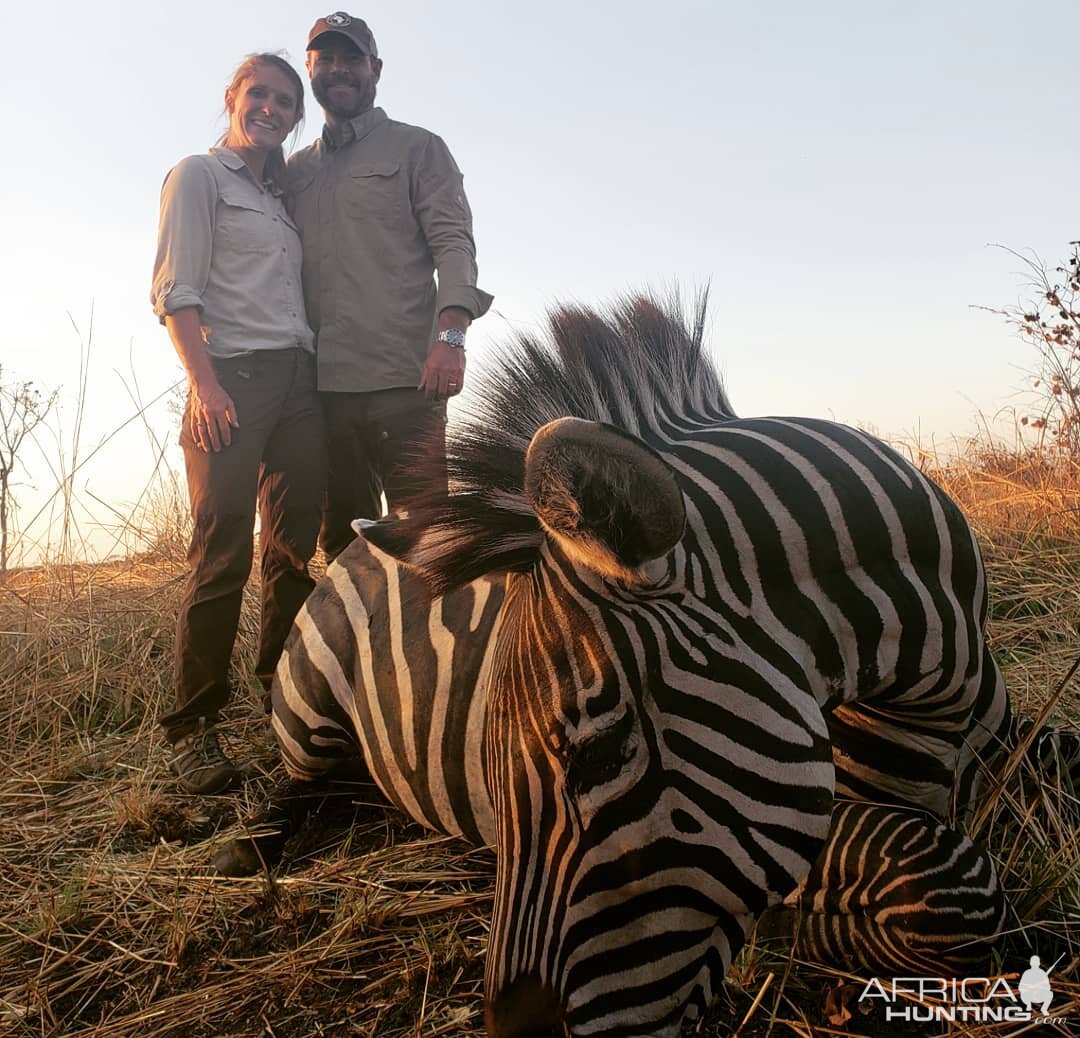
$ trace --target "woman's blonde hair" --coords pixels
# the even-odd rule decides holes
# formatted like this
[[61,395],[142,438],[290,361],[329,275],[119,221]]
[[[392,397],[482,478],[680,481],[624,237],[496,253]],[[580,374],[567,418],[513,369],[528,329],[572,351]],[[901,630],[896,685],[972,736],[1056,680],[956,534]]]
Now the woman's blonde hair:
[[[235,70],[225,91],[226,112],[230,115],[241,87],[245,81],[254,75],[257,68],[264,66],[276,68],[288,77],[294,85],[296,93],[296,120],[292,131],[294,140],[298,135],[304,119],[304,89],[303,80],[288,60],[281,53],[263,52],[248,55]],[[267,158],[263,177],[279,189],[284,189],[285,159],[283,148],[279,146]],[[227,145],[229,129],[219,139],[219,145]]]

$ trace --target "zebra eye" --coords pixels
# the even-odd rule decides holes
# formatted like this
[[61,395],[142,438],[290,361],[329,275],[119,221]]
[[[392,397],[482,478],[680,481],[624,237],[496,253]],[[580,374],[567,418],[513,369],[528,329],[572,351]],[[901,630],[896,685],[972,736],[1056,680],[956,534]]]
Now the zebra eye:
[[576,799],[586,795],[591,791],[610,782],[619,776],[634,756],[634,747],[632,737],[634,730],[634,715],[629,706],[622,717],[607,729],[571,747],[567,755],[566,774],[566,788],[570,795]]
[[639,603],[643,600],[658,598],[673,601],[679,601],[683,598],[686,588],[670,557],[665,557],[648,563],[639,573],[636,579],[631,580],[623,577],[606,577],[605,581],[610,592],[619,601]]
[[641,586],[646,587],[655,587],[668,582],[671,575],[671,560],[669,556],[664,556],[660,558],[652,560],[641,569]]

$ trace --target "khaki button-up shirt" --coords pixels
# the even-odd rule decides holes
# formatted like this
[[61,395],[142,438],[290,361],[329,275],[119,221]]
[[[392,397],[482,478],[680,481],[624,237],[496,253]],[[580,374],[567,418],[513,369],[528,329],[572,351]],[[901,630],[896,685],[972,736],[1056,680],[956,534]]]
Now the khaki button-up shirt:
[[185,307],[198,307],[208,353],[222,358],[255,351],[297,347],[313,351],[314,337],[306,319],[301,278],[301,246],[298,232],[280,197],[257,182],[242,159],[228,148],[215,148],[209,154],[186,157],[168,173],[161,194],[160,225],[151,296],[155,312],[161,319]]
[[336,149],[327,130],[314,144],[294,154],[288,162],[288,201],[303,241],[303,281],[308,314],[316,333],[319,386],[322,391],[355,392],[417,386],[435,332],[437,313],[446,307],[460,307],[476,318],[487,312],[493,297],[478,288],[471,212],[464,193],[461,174],[444,142],[430,131],[388,119],[382,108],[375,108],[350,121],[350,139]]

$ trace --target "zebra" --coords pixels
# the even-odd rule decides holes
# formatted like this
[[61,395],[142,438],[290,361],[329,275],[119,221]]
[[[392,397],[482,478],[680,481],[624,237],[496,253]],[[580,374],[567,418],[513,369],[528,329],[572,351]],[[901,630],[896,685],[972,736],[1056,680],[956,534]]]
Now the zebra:
[[[955,503],[901,455],[863,431],[812,418],[737,418],[703,349],[704,299],[686,320],[678,303],[634,296],[604,312],[569,306],[551,315],[552,347],[523,335],[478,384],[473,411],[447,439],[451,495],[419,496],[405,515],[370,525],[329,569],[296,620],[272,689],[273,722],[287,770],[310,781],[358,752],[389,799],[425,825],[495,848],[497,880],[485,976],[485,1019],[492,1038],[675,1035],[703,1014],[755,922],[771,907],[798,904],[811,916],[810,947],[864,965],[970,961],[960,946],[989,939],[1001,927],[1003,897],[989,857],[954,827],[973,810],[984,764],[1005,745],[1012,720],[1003,682],[985,642],[987,591],[978,545]],[[221,871],[242,871],[279,849],[284,830],[262,841],[241,841],[219,860]],[[883,910],[872,879],[906,867]]]
[[[487,689],[505,589],[504,582],[484,576],[444,596],[434,597],[423,577],[360,538],[331,568],[301,613],[276,680],[273,722],[285,764],[300,786],[319,780],[336,761],[363,755],[370,775],[400,809],[427,827],[486,847],[495,845],[494,816],[483,765],[484,694]],[[848,801],[835,804],[825,845],[808,877],[768,916],[761,937],[799,933],[798,954],[805,960],[855,967],[935,970],[944,963],[958,971],[981,964],[987,938],[997,932],[1003,913],[1002,893],[987,855],[961,834],[917,811]],[[243,871],[253,871],[264,860],[275,860],[309,805],[286,790],[270,815],[299,808],[298,817],[244,849],[254,855]],[[970,876],[961,898],[942,888],[941,861]],[[911,906],[930,906],[921,929],[910,924]],[[835,902],[846,896],[853,908],[837,912]],[[310,709],[315,688],[320,689],[318,714]],[[842,852],[857,846],[858,856]]]

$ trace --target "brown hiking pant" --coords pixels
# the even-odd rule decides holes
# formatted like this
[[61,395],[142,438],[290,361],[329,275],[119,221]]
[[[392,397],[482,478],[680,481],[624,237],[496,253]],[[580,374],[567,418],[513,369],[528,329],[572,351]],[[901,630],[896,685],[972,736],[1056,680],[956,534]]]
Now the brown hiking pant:
[[414,492],[435,489],[429,482],[421,486],[415,479],[416,460],[423,456],[425,473],[431,472],[429,465],[442,466],[441,485],[445,493],[445,449],[446,401],[429,401],[422,391],[410,388],[398,388],[361,393],[320,392],[327,431],[329,470],[326,504],[320,541],[329,562],[350,544],[356,535],[350,524],[356,518],[377,519],[383,516],[382,496],[385,492],[388,512],[399,508]]
[[171,742],[196,729],[199,717],[212,723],[229,699],[229,663],[237,632],[243,591],[252,565],[256,501],[260,518],[261,610],[256,676],[268,691],[286,636],[300,607],[314,585],[306,567],[315,550],[327,477],[322,415],[315,388],[315,357],[299,348],[258,352],[213,362],[218,379],[235,404],[239,428],[231,430],[231,445],[211,453],[194,446],[186,408],[180,438],[184,453],[194,529],[188,555],[190,570],[179,612],[175,661],[176,708],[159,719]]

